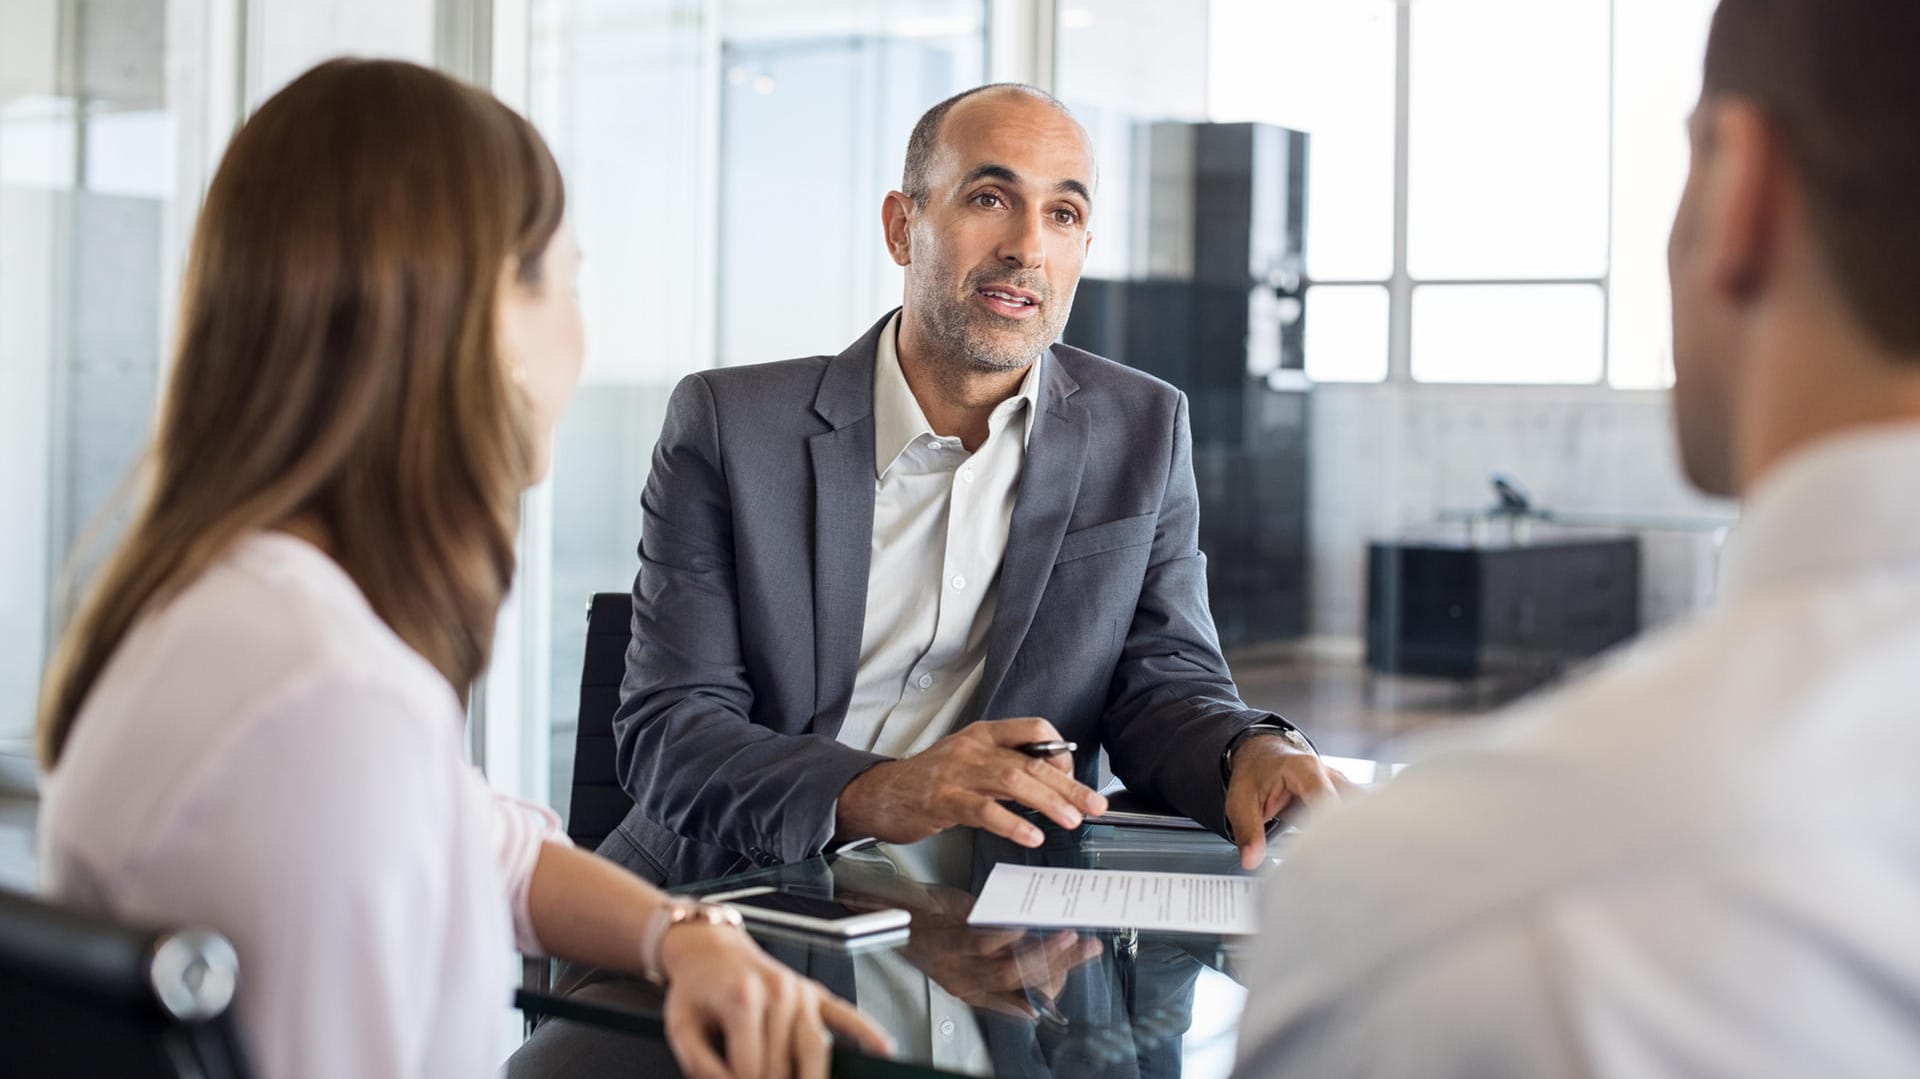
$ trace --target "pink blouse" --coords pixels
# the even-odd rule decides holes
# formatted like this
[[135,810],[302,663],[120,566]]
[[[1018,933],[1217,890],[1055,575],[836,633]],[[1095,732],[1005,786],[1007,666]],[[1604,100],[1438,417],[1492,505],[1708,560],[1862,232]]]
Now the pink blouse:
[[540,954],[528,913],[529,882],[543,842],[566,842],[552,811],[497,794],[463,758],[463,711],[445,679],[380,621],[351,579],[318,549],[283,533],[260,533],[244,540],[180,596],[136,625],[91,693],[58,767],[43,783],[40,844],[42,886],[55,897],[141,925],[213,927],[235,943],[241,971],[236,1015],[263,1076],[473,1076],[497,1069],[515,978],[514,947]]

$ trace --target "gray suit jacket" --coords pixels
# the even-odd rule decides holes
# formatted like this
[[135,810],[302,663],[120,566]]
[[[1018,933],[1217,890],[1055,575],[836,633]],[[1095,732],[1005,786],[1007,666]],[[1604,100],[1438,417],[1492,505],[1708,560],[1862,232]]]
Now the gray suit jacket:
[[[853,689],[862,637],[875,491],[873,369],[883,320],[842,354],[691,374],[674,390],[643,497],[643,526],[627,672],[615,720],[618,775],[636,805],[601,850],[652,881],[673,885],[817,855],[832,838],[837,797],[852,778],[884,759],[835,741]],[[1225,829],[1220,758],[1229,740],[1248,725],[1276,719],[1241,702],[1220,652],[1207,601],[1186,398],[1164,381],[1059,344],[1047,354],[1003,565],[978,698],[978,719],[1045,716],[1071,741],[1104,747],[1119,778],[1221,832]],[[1093,780],[1093,754],[1076,758],[1082,782]]]

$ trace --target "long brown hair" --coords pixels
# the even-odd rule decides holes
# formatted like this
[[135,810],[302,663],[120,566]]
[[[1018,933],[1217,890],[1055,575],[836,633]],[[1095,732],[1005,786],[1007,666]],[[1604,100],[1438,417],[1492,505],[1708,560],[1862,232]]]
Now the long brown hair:
[[335,60],[312,69],[267,101],[236,134],[209,189],[197,226],[185,280],[180,339],[132,521],[59,642],[43,685],[38,722],[39,755],[49,769],[57,762],[88,694],[138,618],[179,593],[244,534],[299,518],[325,530],[330,552],[389,626],[461,691],[487,663],[497,611],[512,578],[519,499],[534,466],[525,398],[498,353],[494,312],[506,267],[531,284],[564,212],[563,187],[553,159],[533,127],[491,96],[424,68],[393,61]]

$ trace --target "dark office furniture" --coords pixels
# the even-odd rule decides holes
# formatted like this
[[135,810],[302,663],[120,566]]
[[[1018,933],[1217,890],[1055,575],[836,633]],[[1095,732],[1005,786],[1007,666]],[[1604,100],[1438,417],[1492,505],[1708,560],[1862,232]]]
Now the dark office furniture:
[[625,654],[631,637],[632,598],[630,593],[596,593],[589,602],[585,651],[583,660],[567,835],[582,849],[593,850],[613,831],[633,804],[616,775],[612,719],[619,702],[620,687],[625,673]]
[[[619,824],[633,803],[617,779],[612,721],[625,671],[625,653],[631,637],[631,593],[596,593],[589,600],[566,833],[578,848],[593,851]],[[523,989],[545,993],[553,979],[553,964],[546,958],[524,957],[522,973]],[[537,1017],[527,1015],[527,1029],[530,1034]]]
[[1368,547],[1367,664],[1374,671],[1461,678],[1490,674],[1518,674],[1543,679],[1638,634],[1640,627],[1640,543],[1636,537],[1546,538],[1526,543],[1375,542]]
[[1062,340],[1165,379],[1188,395],[1200,516],[1200,546],[1208,556],[1210,606],[1223,646],[1295,637],[1307,632],[1308,389],[1304,377],[1304,229],[1308,136],[1271,125],[1155,122],[1135,126],[1136,189],[1152,208],[1136,247],[1146,253],[1125,279],[1082,279]]
[[8,1033],[0,1043],[0,1071],[13,1075],[44,1077],[242,1077],[250,1074],[229,1010],[237,981],[237,958],[225,938],[203,929],[167,933],[139,930],[17,893],[0,892],[0,1018]]

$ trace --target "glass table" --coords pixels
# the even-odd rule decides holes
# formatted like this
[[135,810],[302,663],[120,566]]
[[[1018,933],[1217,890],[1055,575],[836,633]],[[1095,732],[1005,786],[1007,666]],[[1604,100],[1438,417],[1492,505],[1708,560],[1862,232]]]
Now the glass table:
[[[1048,825],[1044,846],[1030,851],[985,833],[949,834],[938,870],[915,853],[880,847],[747,872],[674,890],[697,896],[764,885],[859,906],[904,908],[913,918],[906,937],[862,946],[753,924],[754,937],[775,958],[858,1004],[890,1031],[900,1046],[896,1059],[870,1058],[844,1046],[835,1051],[834,1074],[875,1077],[947,1075],[1154,1077],[1205,1079],[1230,1073],[1244,992],[1236,976],[1236,938],[1130,931],[1030,931],[968,927],[965,918],[994,864],[1241,874],[1237,853],[1224,839],[1207,832],[1090,825],[1068,832]],[[509,1076],[672,1074],[659,1017],[661,991],[636,977],[562,964],[545,990],[522,990],[516,1002],[537,1028],[508,1066]]]

